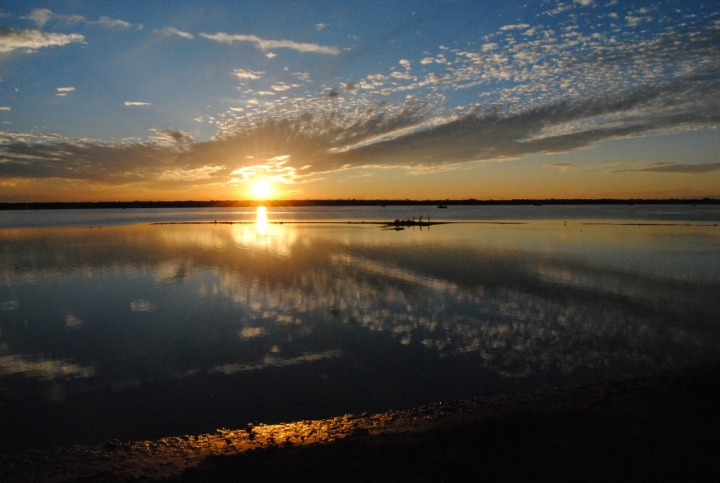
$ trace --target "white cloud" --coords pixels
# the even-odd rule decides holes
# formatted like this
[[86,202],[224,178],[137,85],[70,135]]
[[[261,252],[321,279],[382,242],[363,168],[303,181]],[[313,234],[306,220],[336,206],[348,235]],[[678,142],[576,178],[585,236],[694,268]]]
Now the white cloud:
[[504,31],[516,29],[524,29],[530,27],[530,25],[528,24],[520,23],[522,24],[508,25],[499,28],[502,31]]
[[275,54],[272,52],[268,52],[267,54],[266,52],[266,57],[269,58],[273,58],[277,56],[277,54]]
[[6,27],[0,28],[0,52],[9,52],[18,49],[24,49],[35,50],[44,47],[57,46],[61,46],[73,43],[82,43],[85,39],[84,35],[76,34],[66,34],[43,32],[34,29],[18,30]]
[[111,28],[117,28],[126,29],[132,26],[129,22],[112,18],[105,16],[100,17],[97,21],[88,20],[84,17],[79,15],[68,15],[55,13],[48,9],[44,8],[35,8],[27,15],[20,17],[23,19],[29,20],[35,23],[39,28],[43,28],[47,23],[52,23],[66,26],[82,22],[86,22],[90,24],[100,25]]
[[398,63],[407,69],[409,69],[411,65],[410,61],[406,59],[401,59]]
[[10,107],[4,106],[0,106],[0,111],[10,111],[11,109]]
[[434,62],[434,58],[432,57],[426,57],[421,60],[420,63],[424,65],[426,64],[430,64]]
[[327,27],[328,25],[324,23],[320,23],[316,24],[316,28],[319,32],[320,31]]
[[36,8],[31,11],[28,15],[20,17],[23,19],[31,20],[41,29],[53,16],[52,12],[48,9],[42,9]]
[[586,6],[590,5],[593,1],[594,0],[574,0],[574,3],[577,3],[581,5]]
[[43,8],[35,8],[28,15],[20,17],[23,19],[29,20],[35,23],[40,28],[44,27],[49,22],[60,24],[66,26],[85,21],[85,17],[78,15],[66,15],[54,13],[51,10]]
[[160,30],[155,31],[165,36],[177,35],[183,38],[189,39],[193,39],[195,37],[191,33],[185,32],[171,26],[164,28]]
[[649,17],[638,17],[630,15],[629,15],[625,17],[625,21],[627,22],[629,26],[636,26],[643,22],[644,21],[649,21],[653,20]]
[[132,25],[128,22],[121,20],[117,19],[113,19],[106,16],[102,16],[96,21],[92,21],[88,23],[90,23],[102,25],[106,27],[112,28],[116,28],[125,29],[130,28]]
[[59,92],[70,92],[75,90],[75,87],[60,87],[56,89]]
[[234,75],[241,79],[248,79],[253,80],[260,79],[264,72],[262,71],[252,71],[244,69],[236,69],[233,71],[233,75]]
[[222,32],[214,34],[199,33],[199,35],[204,38],[222,43],[226,43],[231,44],[235,42],[249,42],[254,43],[256,47],[264,51],[270,49],[285,48],[304,53],[313,53],[333,55],[337,55],[341,52],[337,47],[323,46],[312,43],[300,43],[288,40],[269,40],[260,38],[254,35],[233,35]]
[[124,104],[126,106],[146,106],[151,104],[146,102],[130,101],[125,101]]

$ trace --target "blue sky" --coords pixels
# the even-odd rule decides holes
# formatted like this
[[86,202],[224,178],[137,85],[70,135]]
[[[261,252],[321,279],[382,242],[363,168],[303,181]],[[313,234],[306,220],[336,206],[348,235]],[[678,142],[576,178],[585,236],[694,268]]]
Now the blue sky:
[[252,197],[251,185],[265,179],[277,198],[364,198],[685,197],[720,196],[720,4],[713,2],[591,0],[367,2],[189,1],[116,2],[80,1],[4,2],[0,22],[0,201],[150,199],[235,199]]

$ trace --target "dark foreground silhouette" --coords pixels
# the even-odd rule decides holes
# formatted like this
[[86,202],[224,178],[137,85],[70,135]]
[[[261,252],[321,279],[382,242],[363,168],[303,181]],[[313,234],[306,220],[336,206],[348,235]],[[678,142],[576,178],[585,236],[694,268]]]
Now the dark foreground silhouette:
[[314,447],[255,450],[235,456],[220,456],[209,458],[197,468],[167,480],[172,482],[299,481],[447,482],[464,481],[720,481],[720,366],[705,365],[688,370],[665,374],[657,378],[576,389],[562,394],[538,395],[508,401],[486,413],[448,422],[422,432],[387,434],[362,439],[352,438]]
[[101,447],[78,447],[0,457],[0,481],[143,482],[187,483],[191,482],[370,481],[374,482],[541,481],[720,481],[720,363],[715,362],[646,377],[532,394],[451,402],[375,415],[346,416],[320,421],[307,421],[270,426],[261,425],[203,435],[171,438],[150,442],[128,442],[110,441]]

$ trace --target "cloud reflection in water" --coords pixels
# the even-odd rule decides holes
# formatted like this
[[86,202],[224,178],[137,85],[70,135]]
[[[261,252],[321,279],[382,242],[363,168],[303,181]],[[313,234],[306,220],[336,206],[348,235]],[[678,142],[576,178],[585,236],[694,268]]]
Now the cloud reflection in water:
[[[27,367],[13,372],[44,380],[47,374],[81,374],[99,387],[124,380],[149,382],[182,374],[197,377],[316,363],[320,360],[341,360],[367,350],[368,339],[358,342],[342,335],[361,329],[370,337],[390,338],[398,351],[419,349],[443,358],[472,356],[472,368],[502,376],[543,378],[548,374],[619,374],[678,365],[716,350],[718,331],[707,323],[719,313],[715,296],[720,280],[695,279],[690,271],[674,277],[658,274],[658,252],[667,263],[683,258],[688,240],[699,240],[697,250],[715,253],[705,261],[718,265],[717,232],[680,229],[685,236],[650,239],[635,234],[621,243],[639,256],[628,257],[617,245],[618,227],[593,227],[598,236],[588,237],[539,224],[511,227],[448,225],[430,232],[393,233],[360,226],[301,226],[268,224],[266,211],[258,210],[257,224],[182,226],[131,226],[92,231],[80,229],[45,229],[18,231],[3,239],[2,294],[4,317],[0,339],[7,347],[2,368]],[[68,362],[60,369],[32,369],[31,361],[51,353]],[[34,306],[23,300],[44,300]],[[625,236],[637,232],[625,226]]]

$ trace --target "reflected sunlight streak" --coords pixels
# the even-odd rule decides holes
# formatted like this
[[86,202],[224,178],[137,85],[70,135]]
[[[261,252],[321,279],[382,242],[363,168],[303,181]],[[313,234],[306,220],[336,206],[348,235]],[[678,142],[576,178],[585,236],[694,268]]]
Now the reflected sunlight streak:
[[267,208],[263,206],[259,206],[257,209],[256,223],[257,231],[259,235],[264,236],[267,234],[268,223],[267,212]]

